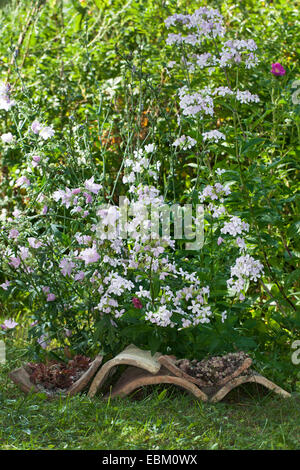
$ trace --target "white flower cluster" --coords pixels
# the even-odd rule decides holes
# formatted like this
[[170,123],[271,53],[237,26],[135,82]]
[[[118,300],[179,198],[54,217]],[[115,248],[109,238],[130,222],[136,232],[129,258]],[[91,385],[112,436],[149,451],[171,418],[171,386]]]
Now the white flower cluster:
[[[126,170],[122,180],[124,184],[139,184],[139,177],[144,173],[152,177],[156,180],[158,179],[158,172],[160,168],[161,163],[159,161],[154,164],[150,165],[151,158],[144,156],[152,153],[157,149],[153,143],[147,145],[142,149],[133,152],[133,156],[130,158],[126,158],[124,162],[124,166]],[[129,192],[133,192],[135,187],[136,186],[132,186]]]
[[202,134],[203,138],[204,141],[209,140],[207,141],[212,141],[217,143],[221,140],[225,140],[226,139],[225,135],[217,130],[212,130]]
[[169,33],[166,43],[170,45],[176,43],[178,44],[183,43],[194,45],[201,44],[204,38],[209,38],[224,37],[225,29],[223,23],[223,17],[218,10],[205,7],[201,7],[192,14],[190,15],[176,14],[169,17],[165,20],[165,24],[169,28],[176,25],[178,23],[185,27],[190,32],[186,35]]
[[199,91],[201,92],[197,92],[189,94],[187,87],[183,86],[179,91],[180,105],[183,115],[188,116],[194,116],[199,113],[207,114],[213,116],[214,112],[213,99],[209,96],[207,88]]
[[231,267],[231,278],[227,280],[227,287],[235,294],[240,294],[241,299],[244,297],[243,294],[247,286],[248,282],[252,280],[256,282],[258,278],[260,278],[263,272],[263,266],[260,261],[256,260],[248,254],[246,254],[236,259],[235,265]]
[[237,216],[232,216],[229,222],[226,222],[221,230],[222,234],[229,234],[234,237],[239,234],[241,234],[246,231],[247,233],[249,230],[249,224],[243,221]]
[[244,91],[237,90],[236,94],[236,98],[239,102],[247,104],[253,102],[258,103],[260,100],[257,94],[251,94],[248,90]]
[[239,64],[244,60],[247,69],[251,68],[257,65],[258,59],[254,52],[258,48],[254,40],[250,39],[251,40],[232,40],[226,41],[223,45],[220,58],[219,63],[221,67],[225,67],[229,66],[233,63]]
[[215,183],[213,186],[209,185],[206,186],[200,194],[199,192],[199,198],[200,202],[204,202],[208,199],[213,200],[219,200],[223,203],[223,197],[228,195],[232,192],[228,186],[225,186],[220,183]]
[[175,147],[179,147],[183,150],[191,149],[191,148],[197,144],[197,141],[189,136],[182,135],[182,136],[176,139],[172,145]]

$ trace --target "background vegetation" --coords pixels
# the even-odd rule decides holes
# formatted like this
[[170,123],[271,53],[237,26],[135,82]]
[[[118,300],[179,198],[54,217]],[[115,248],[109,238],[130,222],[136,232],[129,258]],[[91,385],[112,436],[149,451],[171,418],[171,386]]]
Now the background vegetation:
[[[300,324],[299,307],[299,258],[300,254],[299,191],[299,137],[300,133],[299,106],[292,101],[293,85],[299,77],[299,14],[295,1],[199,1],[148,0],[138,1],[98,0],[76,1],[50,0],[46,1],[13,1],[2,6],[0,17],[1,32],[0,61],[2,79],[10,82],[14,96],[22,101],[24,108],[31,108],[32,120],[40,115],[55,128],[57,135],[63,134],[68,137],[48,153],[49,169],[53,169],[49,184],[74,177],[74,164],[71,157],[76,152],[88,157],[91,170],[102,171],[107,187],[114,188],[112,200],[117,201],[122,187],[115,183],[128,140],[133,150],[140,141],[159,142],[162,169],[159,183],[169,199],[189,188],[197,172],[190,163],[193,157],[180,155],[175,163],[170,156],[170,145],[177,137],[177,111],[176,91],[183,78],[178,74],[177,84],[168,76],[167,65],[171,58],[165,44],[167,33],[163,19],[176,12],[187,13],[204,4],[221,10],[233,38],[238,30],[240,37],[255,39],[263,59],[249,79],[252,91],[260,95],[261,103],[252,113],[245,109],[241,118],[252,133],[242,149],[242,169],[236,163],[234,144],[220,147],[207,157],[207,165],[213,168],[215,164],[231,170],[230,179],[238,182],[244,174],[240,191],[231,202],[231,207],[251,224],[253,253],[265,266],[264,282],[251,290],[241,312],[225,323],[218,336],[205,330],[199,340],[202,347],[195,352],[203,356],[212,352],[220,353],[237,348],[246,350],[255,358],[257,368],[270,378],[294,391],[299,385],[299,367],[291,363],[291,344],[299,335]],[[26,166],[22,152],[2,147],[1,151],[0,206],[3,216],[16,204],[25,207],[30,203],[25,191],[16,189],[13,182]],[[18,335],[26,338],[30,305],[25,292],[19,296],[0,291],[1,317],[14,317],[23,328],[23,332],[10,332],[6,341],[15,341]],[[274,62],[282,62],[287,72],[284,77],[273,77],[269,69]],[[6,115],[1,124],[1,133],[17,129],[11,117]],[[221,110],[214,123],[217,127],[233,118]],[[28,352],[32,358],[35,353],[28,342]],[[200,74],[198,84],[203,85],[204,78]],[[203,183],[208,181],[203,167]]]

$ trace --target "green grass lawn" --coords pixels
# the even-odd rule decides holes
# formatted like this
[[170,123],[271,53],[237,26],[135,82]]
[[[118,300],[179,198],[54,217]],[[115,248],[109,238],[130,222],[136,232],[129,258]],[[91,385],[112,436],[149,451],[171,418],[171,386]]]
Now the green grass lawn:
[[17,358],[0,367],[0,448],[5,450],[12,449],[74,449],[129,450],[144,449],[148,450],[177,449],[300,449],[300,396],[296,394],[290,399],[283,399],[252,384],[246,385],[228,395],[225,402],[214,404],[202,403],[172,387],[145,390],[127,399],[104,402],[101,396],[91,399],[84,395],[68,398],[60,398],[50,401],[42,394],[25,395],[8,379],[7,372],[20,363]]

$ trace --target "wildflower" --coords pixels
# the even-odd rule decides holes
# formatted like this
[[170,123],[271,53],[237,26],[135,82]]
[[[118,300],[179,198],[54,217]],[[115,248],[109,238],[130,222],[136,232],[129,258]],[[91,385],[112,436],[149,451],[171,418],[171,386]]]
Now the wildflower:
[[239,234],[241,234],[245,231],[249,232],[249,224],[245,222],[243,222],[240,218],[236,216],[232,216],[230,220],[230,222],[226,222],[221,230],[221,232],[225,234],[229,233],[230,235],[234,237]]
[[19,254],[21,259],[23,260],[27,259],[30,255],[29,250],[27,247],[20,247],[19,250]]
[[217,130],[211,130],[213,131],[206,132],[202,134],[203,138],[204,141],[209,140],[218,143],[220,139],[221,140],[225,140],[225,135]]
[[85,275],[86,274],[82,271],[80,271],[74,276],[74,280],[76,281],[80,281],[84,279]]
[[42,242],[38,241],[37,239],[33,237],[29,237],[28,240],[29,245],[33,248],[37,249],[41,247],[43,245]]
[[279,63],[273,63],[271,67],[271,73],[276,76],[281,76],[285,75],[286,71],[283,66]]
[[11,132],[9,132],[1,135],[1,139],[3,143],[12,143],[14,139],[14,137]]
[[21,261],[19,257],[11,257],[9,263],[12,266],[16,269],[20,266]]
[[55,301],[56,299],[56,298],[55,294],[51,293],[50,292],[47,296],[47,301]]
[[10,85],[9,84],[4,82],[0,82],[0,95],[5,95],[9,94],[10,89]]
[[21,215],[21,211],[20,210],[16,208],[16,210],[15,208],[12,214],[15,218],[17,218]]
[[9,285],[10,287],[10,283],[8,280],[4,282],[5,283],[0,284],[0,288],[1,287],[3,288],[1,289],[8,290]]
[[42,128],[42,126],[40,122],[36,120],[32,122],[31,129],[35,134],[39,134]]
[[132,302],[135,308],[140,309],[142,309],[143,306],[140,300],[136,297],[135,296],[132,300]]
[[102,189],[102,186],[103,185],[94,183],[94,177],[93,177],[88,180],[86,180],[84,184],[86,189],[95,194],[98,194],[99,190]]
[[216,88],[215,88],[213,92],[213,95],[221,96],[223,97],[227,95],[233,95],[233,91],[228,87],[221,86]]
[[49,342],[47,335],[43,334],[42,334],[40,338],[39,337],[37,341],[38,343],[41,347],[42,349],[46,349],[47,347],[50,344],[50,340]]
[[146,145],[144,149],[146,153],[151,153],[155,151],[155,146],[153,143],[151,144]]
[[181,137],[176,139],[172,145],[176,147],[180,146],[182,149],[183,150],[191,149],[192,147],[196,145],[197,141],[189,136],[182,135]]
[[221,320],[223,324],[226,318],[227,320],[227,311],[225,310],[221,315]]
[[153,323],[163,327],[171,326],[172,325],[171,320],[172,315],[172,311],[168,310],[166,306],[162,305],[163,306],[160,306],[156,312],[154,312],[148,311],[146,314],[145,319],[148,320]]
[[0,109],[5,109],[3,110],[9,111],[9,109],[16,103],[7,96],[1,95],[0,95]]
[[11,229],[9,233],[9,236],[7,236],[11,239],[15,239],[18,238],[19,234],[19,231],[15,229]]
[[6,82],[1,82],[0,85],[0,109],[5,109],[3,110],[9,111],[9,109],[16,103],[12,100],[11,100],[9,96],[10,92],[10,85],[5,83]]
[[34,167],[38,166],[39,162],[41,161],[41,157],[37,155],[36,155],[32,157],[32,166]]
[[188,115],[194,116],[200,113],[207,114],[213,116],[214,112],[213,100],[209,94],[210,94],[208,89],[204,89],[192,94],[187,94],[187,87],[182,87],[179,91],[180,102],[179,103],[182,110],[183,115],[190,116]]
[[87,248],[81,252],[81,254],[78,259],[82,259],[85,263],[85,265],[96,262],[99,260],[100,256],[97,252],[95,248]]
[[54,192],[52,197],[57,203],[60,199],[62,203],[67,208],[69,208],[71,204],[73,198],[73,194],[71,190],[70,190],[67,186],[65,191],[60,189]]
[[18,178],[15,184],[17,187],[25,185],[26,186],[30,186],[30,180],[25,176],[20,176],[22,177]]
[[84,191],[83,196],[85,196],[86,200],[86,204],[88,204],[92,203],[93,200],[92,195],[86,192],[85,193]]
[[259,95],[251,94],[248,90],[244,91],[237,90],[236,94],[236,98],[240,103],[244,103],[246,104],[252,102],[256,102],[256,103],[260,101],[260,100],[258,96]]
[[18,323],[11,319],[7,319],[3,322],[4,323],[0,325],[3,330],[12,329],[14,329],[18,324]]
[[61,273],[62,271],[63,276],[70,276],[73,268],[75,267],[75,263],[65,258],[63,258],[60,263],[59,266],[61,269]]
[[81,188],[76,188],[72,189],[71,193],[74,195],[76,195],[80,193],[81,192]]
[[40,137],[41,137],[45,140],[47,140],[49,138],[53,137],[53,136],[55,132],[51,127],[46,126],[41,129],[39,133]]
[[241,293],[247,288],[248,280],[253,281],[257,281],[258,278],[260,278],[263,272],[263,265],[257,260],[247,254],[240,257],[236,259],[235,265],[231,267],[231,278],[227,280],[227,287],[235,294],[240,294],[240,300],[244,300],[245,296]]
[[236,240],[238,247],[242,250],[246,249],[246,245],[244,239],[243,239],[239,237],[237,237]]
[[114,206],[111,206],[107,209],[100,209],[97,213],[102,219],[102,224],[105,226],[114,226],[116,222],[119,218],[120,217],[118,208]]

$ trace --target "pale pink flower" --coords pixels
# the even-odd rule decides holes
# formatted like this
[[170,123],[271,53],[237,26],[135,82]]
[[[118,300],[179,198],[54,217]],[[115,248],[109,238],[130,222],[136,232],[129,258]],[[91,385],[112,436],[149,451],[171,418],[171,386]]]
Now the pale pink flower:
[[33,248],[37,249],[41,247],[43,245],[42,242],[38,241],[37,239],[33,237],[29,237],[28,240],[29,245]]
[[9,238],[14,239],[18,238],[19,234],[19,231],[15,229],[11,229],[9,233]]
[[47,140],[49,138],[53,137],[53,136],[55,132],[54,131],[51,127],[45,126],[47,127],[43,127],[39,133],[40,136],[45,140]]
[[9,285],[10,287],[10,283],[8,280],[4,282],[5,283],[0,284],[0,288],[1,286],[4,290],[8,290]]
[[100,256],[97,252],[95,248],[88,248],[84,250],[80,253],[79,259],[82,259],[85,263],[85,265],[96,262],[99,260]]
[[30,186],[30,180],[25,176],[20,176],[22,177],[18,178],[15,184],[18,187],[23,185],[28,186]]
[[16,210],[15,208],[12,214],[15,218],[17,218],[21,215],[21,211],[20,210],[16,208]]
[[9,111],[9,110],[15,103],[16,102],[12,100],[7,96],[1,95],[0,98],[0,109],[5,109],[3,110]]
[[88,180],[86,180],[84,184],[86,189],[95,194],[98,194],[99,190],[102,189],[102,186],[103,185],[94,183],[94,177],[92,177]]
[[86,198],[86,204],[88,204],[92,202],[93,200],[92,195],[86,192],[83,193],[83,194]]
[[50,343],[50,341],[48,339],[47,335],[43,334],[42,334],[40,338],[37,341],[39,345],[40,345],[42,349],[46,349],[47,347]]
[[14,137],[11,132],[7,133],[1,135],[1,139],[3,143],[12,143],[14,139]]
[[36,134],[39,134],[42,128],[42,124],[38,121],[37,120],[33,121],[33,122],[31,126],[31,130]]
[[7,329],[14,329],[18,324],[18,323],[11,319],[6,319],[2,325],[0,325],[2,329],[6,330]]
[[81,192],[81,188],[73,188],[75,189],[71,189],[73,190],[71,191],[73,195],[76,195],[80,193]]
[[59,265],[59,266],[61,269],[62,274],[65,276],[67,275],[70,276],[73,268],[75,267],[75,263],[65,258],[63,259],[62,259]]
[[8,263],[16,269],[20,266],[21,261],[19,257],[11,257],[10,260],[12,260]]
[[72,331],[70,329],[66,328],[64,328],[65,334],[66,337],[70,337],[72,335]]
[[221,320],[223,324],[226,318],[227,320],[227,312],[225,309],[221,315]]
[[30,256],[29,249],[26,247],[23,246],[19,248],[20,258],[23,260],[27,259]]
[[74,280],[76,281],[80,281],[84,279],[85,275],[86,274],[82,271],[80,271],[74,276]]
[[56,297],[53,293],[49,293],[47,297],[47,301],[55,301]]
[[33,167],[37,167],[41,160],[41,157],[37,155],[36,155],[32,157],[32,165]]

